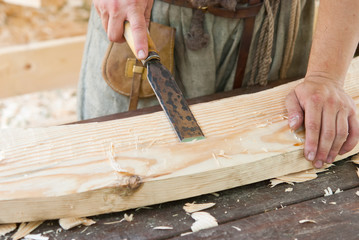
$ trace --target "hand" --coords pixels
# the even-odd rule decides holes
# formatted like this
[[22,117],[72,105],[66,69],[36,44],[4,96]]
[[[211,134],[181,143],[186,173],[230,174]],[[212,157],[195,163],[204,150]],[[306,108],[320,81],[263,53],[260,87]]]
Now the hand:
[[338,154],[342,155],[350,151],[356,146],[359,136],[359,126],[356,114],[356,106],[352,99],[344,92],[343,87],[339,84],[334,83],[332,79],[328,79],[324,77],[310,76],[305,78],[304,82],[298,85],[286,98],[286,107],[288,111],[288,117],[289,125],[292,130],[296,130],[304,123],[306,131],[306,137],[304,149],[304,154],[307,160],[312,161],[315,168],[321,168],[324,162],[328,163],[332,163]]
[[129,21],[131,25],[133,37],[134,37],[134,43],[138,59],[145,59],[148,54],[147,29],[149,24],[153,0],[93,0],[94,5],[98,13],[101,18],[103,26],[107,34],[110,41],[115,42],[124,42],[125,40],[123,35],[124,31],[124,22]]

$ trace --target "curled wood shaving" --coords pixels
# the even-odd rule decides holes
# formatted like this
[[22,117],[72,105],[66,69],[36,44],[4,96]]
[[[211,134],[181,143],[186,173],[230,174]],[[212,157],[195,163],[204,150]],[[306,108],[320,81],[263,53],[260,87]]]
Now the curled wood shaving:
[[359,196],[359,191],[358,192],[357,190],[356,195]]
[[279,184],[283,183],[287,183],[293,185],[295,184],[293,183],[303,182],[315,179],[318,176],[317,173],[328,171],[329,166],[330,167],[335,165],[331,164],[327,164],[326,163],[325,168],[319,169],[314,169],[314,168],[309,170],[303,171],[296,173],[290,174],[273,179],[271,179],[271,181],[270,186],[273,187]]
[[187,213],[192,213],[200,211],[213,207],[216,204],[214,203],[204,203],[200,204],[190,203],[186,203],[183,208]]
[[324,196],[328,196],[333,195],[333,192],[331,188],[329,187],[326,189],[324,189],[324,193],[325,192]]
[[285,192],[292,192],[293,190],[293,188],[287,188],[286,187]]
[[219,193],[213,192],[214,193],[209,193],[216,197],[219,197],[221,195]]
[[14,223],[10,224],[1,224],[0,227],[0,236],[2,236],[6,235],[6,234],[11,232],[16,229],[17,225]]
[[128,222],[129,222],[133,221],[134,215],[133,214],[127,215],[125,212],[124,217],[124,219]]
[[171,230],[174,228],[170,226],[156,226],[158,227],[154,227],[153,230]]
[[62,218],[64,219],[59,219],[59,224],[64,230],[68,230],[74,227],[81,225],[89,226],[95,224],[96,222],[91,219],[85,218]]
[[330,205],[336,205],[336,202],[329,202]]
[[298,222],[302,224],[305,223],[315,223],[316,225],[317,222],[313,220],[305,219],[301,220]]
[[18,239],[22,238],[30,233],[43,223],[45,221],[35,221],[33,222],[25,223],[21,223],[17,231],[12,235],[12,239],[14,240],[18,240]]
[[200,231],[201,230],[210,228],[218,226],[218,223],[216,219],[210,214],[206,212],[194,212],[196,213],[192,213],[191,217],[196,221],[192,224],[191,229],[194,232]]

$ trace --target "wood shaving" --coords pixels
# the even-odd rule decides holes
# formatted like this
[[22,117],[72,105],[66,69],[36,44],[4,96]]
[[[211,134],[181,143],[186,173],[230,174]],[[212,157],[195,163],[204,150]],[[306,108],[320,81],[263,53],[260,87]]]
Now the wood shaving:
[[127,215],[125,212],[124,217],[124,219],[128,222],[132,222],[134,218],[134,215],[133,214]]
[[195,232],[205,229],[206,229],[218,226],[218,223],[216,219],[210,214],[206,212],[194,212],[196,213],[192,213],[191,216],[195,221],[192,225],[191,228],[192,231]]
[[192,234],[194,232],[186,232],[184,233],[183,233],[179,236],[184,236]]
[[330,205],[336,205],[336,202],[329,202]]
[[213,193],[209,193],[216,197],[219,197],[220,195],[221,194],[215,192]]
[[200,211],[211,208],[212,207],[216,204],[214,203],[204,203],[200,204],[192,203],[186,203],[183,208],[187,213],[192,213]]
[[156,226],[158,227],[154,227],[153,230],[173,230],[173,227],[169,226]]
[[344,191],[339,188],[333,193],[336,194],[343,192]]
[[293,188],[287,188],[286,187],[285,192],[292,192],[293,190]]
[[121,168],[119,164],[115,159],[115,147],[113,143],[111,141],[109,148],[108,155],[107,153],[108,157],[108,158],[110,162],[111,167],[116,171],[119,173],[128,173],[128,171],[124,169]]
[[355,154],[357,155],[352,156],[351,161],[354,163],[359,165],[359,154]]
[[302,224],[305,223],[315,223],[316,225],[317,222],[313,220],[305,219],[301,220],[298,222]]
[[225,154],[224,150],[220,150],[219,154],[216,156],[222,157],[227,159],[231,159],[232,157],[228,155]]
[[103,223],[106,225],[110,225],[120,223],[126,220],[123,218],[122,219],[117,221],[109,222]]
[[45,221],[32,221],[34,222],[25,223],[21,223],[17,231],[12,235],[12,239],[15,240],[17,240],[24,237],[29,234],[44,222]]
[[241,228],[234,226],[231,227],[237,230],[237,231],[241,231]]
[[326,189],[324,189],[324,193],[325,192],[324,196],[328,196],[333,195],[333,192],[331,188],[329,187]]
[[40,234],[28,234],[30,235],[27,235],[23,238],[26,240],[48,240],[49,238],[50,237],[43,236]]
[[17,226],[15,223],[11,223],[13,224],[0,224],[0,236],[2,236],[6,235],[6,234],[11,232],[15,230]]
[[359,169],[358,167],[356,172],[358,177],[359,177]]
[[89,226],[95,224],[96,222],[91,219],[85,218],[61,218],[63,219],[59,219],[59,224],[64,230],[68,230],[74,227],[81,225]]
[[356,195],[359,196],[359,191],[358,192],[357,190]]
[[279,184],[285,183],[289,184],[294,185],[294,183],[303,182],[315,179],[318,176],[317,173],[328,171],[329,166],[330,167],[335,165],[331,164],[327,164],[321,169],[312,169],[291,174],[283,176],[273,179],[269,180],[271,181],[270,186],[273,187]]

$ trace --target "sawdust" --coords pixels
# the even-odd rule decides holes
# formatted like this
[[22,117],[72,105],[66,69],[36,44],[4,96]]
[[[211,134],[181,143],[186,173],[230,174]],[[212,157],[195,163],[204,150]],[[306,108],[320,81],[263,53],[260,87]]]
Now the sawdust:
[[216,219],[210,214],[206,212],[194,212],[196,213],[192,213],[191,216],[195,221],[192,225],[191,228],[192,231],[195,232],[205,229],[206,229],[218,226],[218,223]]

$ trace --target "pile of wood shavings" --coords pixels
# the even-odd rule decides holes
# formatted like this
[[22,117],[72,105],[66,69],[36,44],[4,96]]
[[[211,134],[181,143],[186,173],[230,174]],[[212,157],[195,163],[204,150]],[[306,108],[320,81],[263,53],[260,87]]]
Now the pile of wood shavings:
[[22,128],[39,127],[52,126],[77,121],[76,108],[76,88],[69,88],[67,89],[62,89],[50,91],[33,93],[9,98],[0,99],[0,128]]
[[3,47],[18,44],[24,44],[32,42],[42,41],[59,38],[75,36],[81,35],[85,35],[87,28],[87,23],[89,18],[90,6],[91,0],[83,0],[83,5],[79,7],[75,7],[65,1],[57,1],[56,4],[49,4],[38,9],[36,8],[26,7],[5,3],[0,0],[0,47]]

